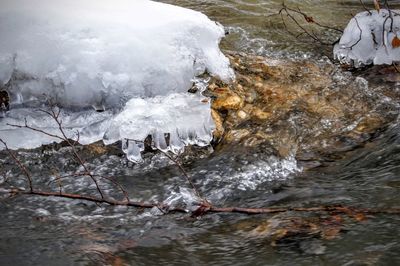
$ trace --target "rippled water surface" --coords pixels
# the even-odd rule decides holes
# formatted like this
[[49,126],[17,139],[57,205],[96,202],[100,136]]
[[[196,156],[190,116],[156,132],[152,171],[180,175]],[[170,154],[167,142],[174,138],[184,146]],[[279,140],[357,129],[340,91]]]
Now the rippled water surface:
[[[198,0],[163,0],[159,2],[164,2],[179,5],[203,12],[213,19],[223,24],[227,29],[230,34],[223,43],[224,48],[255,53],[265,55],[299,57],[304,56],[304,52],[315,55],[331,55],[331,47],[314,43],[308,38],[299,37],[295,38],[300,32],[297,27],[292,27],[293,24],[287,16],[283,16],[286,23],[284,24],[279,14],[283,1],[289,8],[299,9],[322,25],[338,29],[343,29],[353,14],[364,10],[359,0],[305,0],[301,1],[291,0],[284,1],[278,0],[212,0],[208,1]],[[334,31],[321,29],[317,27],[307,28],[311,25],[304,22],[304,18],[294,15],[299,23],[328,43],[333,43],[340,37],[340,33]],[[391,9],[400,7],[400,1],[389,1]],[[364,1],[367,6],[372,8],[371,1]],[[288,29],[292,34],[288,33]]]
[[[251,232],[273,215],[210,214],[198,219],[181,214],[162,215],[158,210],[140,210],[123,207],[113,207],[72,200],[48,199],[32,197],[14,197],[0,201],[0,265],[242,265],[400,265],[400,215],[378,215],[357,219],[350,217],[343,218],[341,232],[333,240],[307,235],[274,246],[270,238]],[[185,166],[201,193],[213,203],[220,206],[240,206],[244,207],[345,205],[379,209],[398,207],[400,203],[400,121],[396,121],[377,136],[372,141],[350,153],[345,157],[326,166],[303,172],[294,158],[280,159],[271,157],[266,147],[247,148],[235,147],[231,151],[217,152],[203,150],[199,159],[189,161]],[[316,58],[329,53],[329,49],[313,43],[304,43],[287,34],[279,17],[275,16],[281,7],[281,1],[243,0],[168,0],[162,1],[201,11],[227,27],[229,34],[223,44],[225,49],[243,51],[263,55],[295,58],[306,53],[308,57]],[[179,170],[162,154],[150,155],[143,165],[130,165],[120,154],[89,157],[89,166],[97,172],[115,176],[127,188],[133,200],[164,201],[174,205],[188,204],[189,209],[193,195]],[[352,14],[363,9],[357,1],[285,1],[289,5],[301,8],[326,25],[343,28]],[[47,181],[52,168],[61,169],[65,174],[80,170],[70,157],[68,148],[62,148],[57,151],[41,150],[20,152],[21,159],[28,164],[37,182]],[[88,179],[77,177],[64,183],[64,187],[84,192],[94,190]],[[14,178],[15,185],[24,185],[23,181],[17,181],[17,171],[2,153],[0,159],[7,173]],[[338,37],[333,31],[322,36],[330,41]],[[113,187],[104,185],[106,191],[111,194],[115,193]],[[289,213],[280,217],[289,219],[299,214]]]

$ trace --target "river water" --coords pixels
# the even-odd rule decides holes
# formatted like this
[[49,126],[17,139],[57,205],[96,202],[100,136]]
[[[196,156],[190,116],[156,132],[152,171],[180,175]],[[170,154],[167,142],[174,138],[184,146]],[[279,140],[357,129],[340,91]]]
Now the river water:
[[[228,265],[400,265],[400,216],[380,215],[358,219],[351,217],[340,217],[340,232],[332,239],[306,234],[286,242],[273,243],[278,237],[267,237],[259,227],[273,217],[265,215],[248,216],[239,214],[211,214],[197,219],[181,214],[162,215],[158,210],[139,210],[122,207],[111,207],[73,200],[47,199],[32,197],[15,197],[0,201],[0,265]],[[196,160],[185,166],[203,195],[218,206],[240,206],[244,207],[344,205],[382,209],[400,206],[400,122],[396,120],[370,142],[325,167],[302,171],[293,158],[282,161],[274,160],[262,147],[248,150],[237,148],[228,153],[213,153],[209,150],[203,150]],[[163,1],[200,11],[226,26],[228,34],[222,45],[225,49],[273,57],[297,59],[304,58],[316,59],[330,55],[330,48],[295,38],[287,33],[277,13],[282,5],[280,0],[167,0]],[[131,165],[122,156],[105,154],[91,157],[88,165],[97,172],[116,176],[135,200],[165,201],[171,204],[191,203],[192,195],[178,169],[163,155],[155,155],[142,165]],[[305,0],[301,1],[286,1],[287,5],[297,6],[322,23],[334,27],[343,28],[354,13],[363,10],[358,1]],[[30,167],[38,184],[47,181],[50,169],[56,168],[69,173],[80,169],[70,159],[68,147],[55,151],[42,149],[20,152],[21,160]],[[92,189],[89,180],[78,177],[62,186],[84,192]],[[0,157],[1,162],[13,178],[18,173],[2,153]],[[333,41],[339,36],[334,32],[320,32],[325,39]],[[297,214],[289,213],[278,218],[291,220]],[[111,186],[105,188],[110,195],[115,192]],[[16,185],[24,185],[23,181],[16,180]]]

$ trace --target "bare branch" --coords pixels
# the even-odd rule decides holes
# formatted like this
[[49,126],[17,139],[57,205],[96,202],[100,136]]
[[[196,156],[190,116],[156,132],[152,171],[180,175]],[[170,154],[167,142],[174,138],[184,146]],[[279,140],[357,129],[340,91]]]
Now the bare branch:
[[57,135],[49,133],[40,129],[32,127],[28,125],[26,119],[25,120],[25,124],[21,126],[22,125],[11,124],[7,123],[8,126],[11,126],[17,128],[23,128],[30,129],[30,130],[38,132],[51,137],[58,139],[62,141],[65,139]]
[[315,20],[313,17],[309,16],[298,7],[297,6],[297,10],[289,7],[284,3],[283,2],[283,7],[282,9],[284,10],[289,14],[288,10],[298,14],[302,15],[305,21],[308,23],[314,24],[321,28],[332,30],[341,33],[343,33],[343,30],[333,27],[322,24]]
[[357,45],[362,39],[362,34],[363,32],[361,28],[357,18],[354,15],[353,18],[356,22],[356,24],[359,30],[360,31],[358,40],[353,44],[348,48],[351,49]]
[[[167,152],[165,152],[160,149],[158,149],[154,144],[155,149],[163,154],[172,162],[178,167],[181,173],[182,173],[186,180],[188,182],[192,189],[195,193],[197,197],[201,199],[203,202],[204,203],[209,204],[209,203],[206,199],[202,197],[198,190],[192,181],[191,178],[185,170],[178,160],[174,158]],[[139,143],[145,143],[144,141],[140,141],[132,139],[125,139],[128,141],[133,141]]]
[[[354,213],[360,213],[374,215],[380,214],[395,215],[400,215],[400,208],[377,209],[357,208],[340,205],[336,206],[300,207],[283,207],[261,208],[224,207],[218,207],[210,206],[207,208],[203,208],[202,215],[213,213],[239,213],[251,215],[260,214],[271,214],[289,212],[328,212],[341,213],[350,215]],[[176,212],[187,213],[186,209],[178,207],[171,208],[163,204],[155,203],[113,200],[76,194],[39,191],[27,191],[16,188],[7,190],[7,193],[18,195],[32,195],[46,197],[55,197],[71,199],[75,199],[116,206],[126,206],[146,209],[157,208],[167,209],[169,213]]]
[[370,14],[368,15],[372,15],[372,12],[366,7],[364,2],[361,0],[359,0],[361,4],[365,10],[366,11]]
[[11,126],[19,128],[26,128],[38,132],[42,133],[48,136],[54,137],[66,142],[71,148],[74,156],[78,162],[83,168],[86,175],[89,176],[94,183],[98,192],[103,199],[104,195],[101,189],[97,180],[88,168],[78,153],[75,146],[77,142],[70,140],[66,134],[62,125],[62,120],[59,119],[60,109],[56,110],[56,106],[49,101],[50,111],[40,109],[40,111],[50,116],[56,123],[58,127],[59,132],[61,133],[62,137],[55,135],[39,129],[34,128],[28,125],[26,119],[24,126],[8,124]]
[[30,192],[33,192],[33,186],[31,174],[29,172],[26,168],[21,162],[9,148],[5,141],[3,141],[0,137],[0,142],[4,145],[6,150],[8,153],[12,158],[18,166],[23,172],[28,182],[29,186]]
[[[59,118],[60,110],[56,111],[53,107],[50,111],[44,111],[49,114],[56,122],[62,135],[61,139],[67,142],[72,149],[72,152],[83,168],[83,171],[67,175],[61,175],[57,172],[54,173],[56,179],[49,181],[48,186],[53,182],[57,182],[58,187],[58,191],[41,191],[33,189],[32,180],[30,173],[22,163],[8,147],[6,143],[0,138],[0,142],[5,146],[6,150],[16,164],[24,173],[29,184],[29,190],[11,187],[0,190],[0,193],[7,193],[12,196],[23,195],[28,195],[44,197],[55,197],[80,200],[92,202],[99,204],[106,204],[116,206],[127,206],[145,209],[156,208],[160,209],[163,213],[170,212],[176,212],[185,213],[189,212],[184,208],[178,207],[172,207],[162,203],[156,202],[155,203],[147,202],[131,201],[127,192],[113,177],[102,176],[91,173],[78,153],[75,146],[77,142],[74,142],[67,137],[62,126],[62,122]],[[157,149],[162,153],[177,166],[197,195],[202,201],[197,209],[191,213],[194,217],[214,213],[239,213],[251,215],[254,214],[270,214],[288,212],[328,212],[345,214],[350,216],[358,213],[367,214],[383,214],[400,215],[400,208],[382,209],[366,209],[341,206],[327,206],[307,207],[308,208],[299,207],[252,208],[236,207],[217,207],[210,204],[206,199],[202,197],[192,181],[190,177],[177,158],[175,158],[167,152]],[[100,197],[88,195],[69,193],[64,192],[62,188],[62,180],[66,178],[80,176],[89,176],[94,182],[99,193]],[[124,200],[117,200],[109,197],[105,197],[97,182],[97,178],[106,180],[112,183],[124,196]],[[16,127],[26,128],[48,135],[46,131],[36,130],[25,122],[25,126],[18,126]],[[134,141],[144,143],[143,141],[129,140],[126,141]],[[0,185],[4,186],[4,182]]]

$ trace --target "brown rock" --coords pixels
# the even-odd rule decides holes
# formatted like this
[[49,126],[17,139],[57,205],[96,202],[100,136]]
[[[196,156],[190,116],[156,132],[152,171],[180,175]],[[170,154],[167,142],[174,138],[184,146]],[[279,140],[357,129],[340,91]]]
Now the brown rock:
[[222,137],[224,133],[223,121],[220,115],[216,111],[212,109],[211,111],[211,115],[214,121],[216,128],[214,131],[213,136],[214,134],[214,138],[218,139],[222,138]]
[[[210,84],[207,92],[216,98],[212,101],[213,117],[217,127],[214,133],[217,140],[226,135],[218,145],[222,146],[237,143],[246,146],[257,146],[263,143],[269,144],[275,151],[277,156],[285,157],[290,155],[313,154],[313,160],[328,161],[334,158],[339,158],[338,154],[352,150],[369,139],[368,135],[372,134],[393,120],[395,116],[387,112],[378,110],[395,110],[396,100],[400,99],[399,92],[379,87],[368,90],[364,89],[363,80],[343,73],[334,64],[306,61],[295,62],[271,59],[248,55],[241,53],[228,52],[228,56],[235,71],[236,79],[231,85],[214,78]],[[379,101],[383,97],[394,100]]]
[[255,108],[252,113],[253,116],[258,119],[262,120],[266,120],[271,117],[272,114],[268,112],[262,111],[261,109],[257,108]]
[[229,92],[220,95],[214,100],[212,104],[212,108],[216,110],[237,110],[243,106],[243,99],[236,94],[232,92],[228,91]]

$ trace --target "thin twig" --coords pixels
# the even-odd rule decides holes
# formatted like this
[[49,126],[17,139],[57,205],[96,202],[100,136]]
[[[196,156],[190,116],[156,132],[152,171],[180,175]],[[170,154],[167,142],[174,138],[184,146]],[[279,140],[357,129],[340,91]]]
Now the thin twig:
[[[372,215],[381,214],[400,215],[400,208],[375,209],[363,208],[356,208],[339,205],[337,206],[328,206],[306,207],[282,207],[260,208],[229,207],[218,207],[210,206],[202,212],[202,215],[212,213],[239,213],[251,215],[260,214],[272,214],[288,212],[328,212],[341,213],[350,215],[359,213]],[[164,204],[157,203],[139,202],[132,201],[107,199],[77,194],[64,193],[41,191],[29,191],[13,188],[6,191],[1,191],[16,195],[32,195],[46,197],[57,197],[62,198],[83,200],[102,204],[106,204],[114,206],[127,206],[146,209],[157,208],[162,208],[170,213],[171,212],[175,212],[188,213],[186,209],[178,207],[171,207]]]
[[26,168],[21,162],[9,148],[5,141],[3,141],[0,137],[0,142],[4,145],[7,152],[13,159],[18,166],[23,172],[28,182],[29,186],[30,192],[33,192],[33,187],[31,174],[29,172]]
[[[340,42],[340,35],[333,43],[329,43],[320,38],[313,30],[309,30],[299,22],[299,20],[293,15],[298,15],[302,16],[305,21],[309,24],[313,24],[322,29],[333,31],[343,34],[343,30],[338,28],[326,25],[321,23],[317,21],[311,16],[304,12],[298,7],[295,9],[288,6],[283,1],[282,7],[277,14],[272,15],[280,15],[283,25],[285,29],[288,33],[296,38],[305,35],[315,42],[317,42],[322,45],[332,46]],[[285,21],[284,14],[301,30],[301,33],[296,34],[290,31],[288,26]]]
[[76,141],[72,142],[67,136],[62,125],[62,120],[59,119],[60,109],[56,111],[54,106],[49,100],[50,111],[42,109],[38,110],[50,116],[56,122],[59,131],[62,135],[62,137],[47,132],[30,126],[28,125],[25,119],[25,125],[21,126],[22,125],[18,125],[8,124],[11,126],[19,128],[26,128],[38,132],[45,134],[45,135],[53,137],[66,142],[71,148],[75,158],[78,162],[83,168],[86,175],[90,177],[90,178],[94,183],[96,187],[97,192],[100,194],[101,198],[104,198],[104,195],[101,189],[97,180],[93,175],[84,162],[78,153],[75,146],[77,142]]
[[363,32],[358,21],[358,20],[354,15],[353,18],[356,22],[356,24],[359,30],[360,31],[358,40],[353,44],[349,47],[347,48],[351,49],[357,45],[362,39],[362,34]]
[[203,199],[203,197],[202,197],[192,181],[190,177],[178,160],[177,160],[171,156],[171,155],[166,152],[162,151],[158,149],[158,150],[173,162],[180,170],[182,174],[183,174],[187,181],[195,192],[198,198]]
[[[123,195],[126,200],[128,201],[130,200],[127,192],[123,187],[122,185],[117,182],[114,178],[109,176],[105,176],[97,175],[93,174],[93,176],[98,178],[100,179],[104,179],[111,182]],[[85,172],[78,172],[76,173],[75,173],[67,175],[59,175],[55,173],[54,172],[55,177],[54,179],[47,182],[47,186],[51,185],[52,183],[59,182],[62,180],[73,177],[83,177],[87,176],[87,173]]]
[[305,12],[301,11],[299,7],[297,9],[293,9],[285,5],[287,4],[283,3],[283,9],[288,13],[287,11],[291,11],[295,13],[299,14],[303,16],[306,22],[314,24],[321,28],[323,28],[339,32],[339,33],[343,33],[343,30],[333,27],[322,24],[317,21],[312,17],[307,15]]
[[[157,151],[161,152],[163,154],[172,162],[178,167],[181,173],[182,173],[186,180],[189,184],[194,192],[195,192],[196,196],[202,200],[204,202],[208,203],[208,201],[204,198],[203,198],[198,190],[192,181],[190,176],[189,175],[183,167],[179,161],[174,158],[167,152],[163,151],[155,146],[156,145],[153,145]],[[128,141],[133,141],[135,142],[144,144],[144,141],[140,141],[132,139],[125,139]]]
[[[50,112],[44,111],[53,117],[57,123],[60,131],[63,137],[59,137],[68,142],[68,144],[85,171],[63,176],[57,174],[55,181],[59,183],[59,192],[49,191],[44,191],[34,190],[33,188],[31,175],[26,168],[8,147],[6,143],[0,138],[0,142],[5,146],[6,150],[17,165],[24,173],[29,183],[29,190],[11,187],[1,190],[0,193],[7,193],[13,196],[20,195],[29,195],[45,197],[55,197],[71,199],[75,199],[93,202],[97,204],[106,204],[116,206],[127,206],[145,209],[156,208],[160,209],[163,213],[170,212],[178,212],[185,213],[189,212],[185,208],[177,207],[172,207],[162,203],[155,203],[131,201],[127,193],[119,183],[112,178],[93,174],[87,169],[85,164],[77,152],[75,147],[76,143],[72,143],[67,137],[62,127],[62,122],[59,118],[60,111],[55,111],[53,107]],[[180,170],[199,198],[203,200],[198,208],[191,213],[195,216],[204,215],[210,213],[239,213],[251,215],[254,214],[268,214],[288,212],[326,212],[343,213],[348,215],[352,215],[360,213],[365,214],[400,214],[400,208],[382,209],[361,209],[343,206],[297,207],[256,208],[232,207],[216,207],[210,204],[206,199],[202,198],[200,194],[192,182],[190,177],[178,160],[166,152],[157,149],[173,162]],[[94,181],[101,197],[63,192],[62,189],[61,179],[75,176],[90,176]],[[111,198],[105,197],[97,183],[96,177],[110,181],[124,194],[125,200],[116,200]],[[131,141],[142,142],[134,140],[127,140]],[[42,133],[47,134],[44,130]]]
[[365,10],[366,11],[370,14],[368,15],[372,15],[372,12],[366,7],[364,2],[361,0],[359,0]]
[[400,69],[399,68],[394,61],[392,64],[395,69],[397,73],[400,73]]
[[25,128],[33,131],[38,132],[45,135],[58,139],[62,141],[65,139],[57,135],[49,133],[43,130],[29,126],[26,119],[25,120],[24,125],[19,125],[7,123],[7,125],[12,127],[19,128]]

